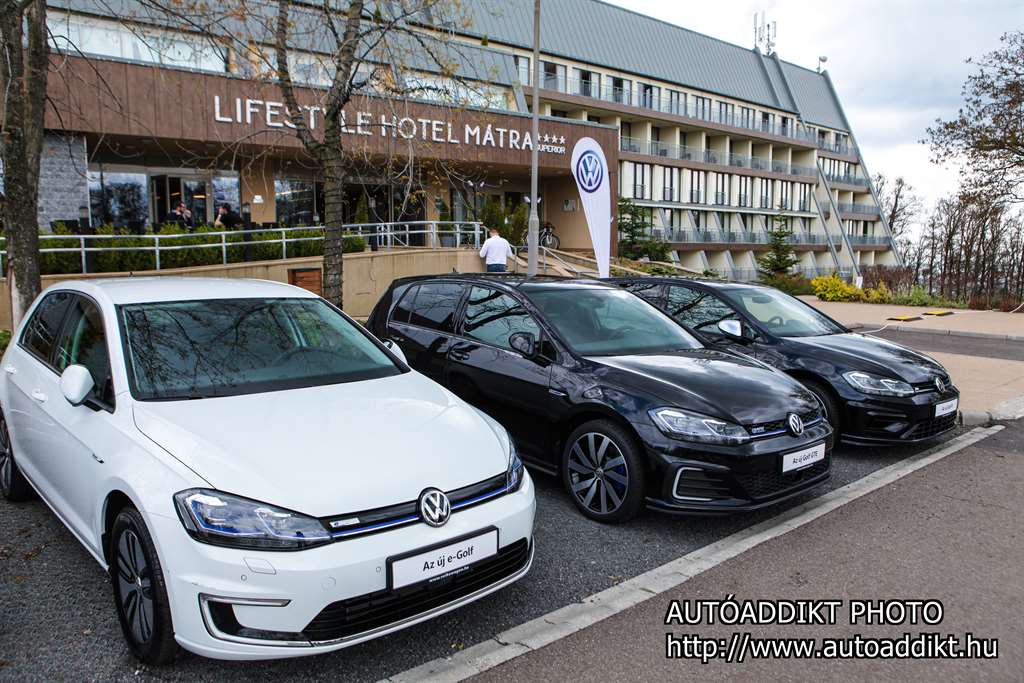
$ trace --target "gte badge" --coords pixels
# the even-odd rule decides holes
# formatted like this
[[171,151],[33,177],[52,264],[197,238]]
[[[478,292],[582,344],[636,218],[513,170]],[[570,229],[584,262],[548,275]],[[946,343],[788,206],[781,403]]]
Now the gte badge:
[[419,499],[419,509],[421,518],[429,525],[435,527],[443,526],[448,520],[450,516],[450,502],[445,493],[437,489],[427,489],[421,495]]
[[581,155],[577,161],[575,171],[578,184],[580,189],[588,193],[593,193],[600,187],[604,174],[604,170],[602,161],[595,152],[588,150]]

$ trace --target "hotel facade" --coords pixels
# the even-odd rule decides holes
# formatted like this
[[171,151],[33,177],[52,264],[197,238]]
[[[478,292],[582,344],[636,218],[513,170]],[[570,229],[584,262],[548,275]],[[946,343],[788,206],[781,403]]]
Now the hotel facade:
[[[807,276],[835,272],[855,278],[864,265],[898,265],[898,257],[861,153],[829,75],[786,62],[777,54],[741,47],[594,0],[545,0],[542,8],[539,140],[530,139],[532,4],[529,0],[473,0],[467,10],[470,20],[447,30],[459,56],[458,75],[463,86],[457,107],[437,95],[439,76],[424,65],[420,97],[387,98],[372,92],[354,99],[345,110],[344,146],[354,157],[348,204],[350,222],[362,195],[371,221],[472,220],[491,198],[516,206],[528,194],[531,147],[540,150],[541,219],[553,225],[564,249],[589,249],[590,239],[569,164],[573,144],[583,136],[596,139],[608,158],[611,185],[648,215],[654,234],[669,243],[673,260],[685,267],[736,279],[756,279],[756,256],[767,248],[769,229],[786,228],[799,259],[798,270]],[[40,185],[40,225],[69,223],[87,215],[92,226],[115,225],[141,230],[160,223],[178,201],[185,201],[199,222],[212,222],[218,203],[246,208],[253,222],[270,227],[319,224],[323,208],[322,182],[291,129],[278,87],[232,44],[135,10],[133,2],[50,1],[48,22],[55,52]],[[308,125],[317,129],[319,95],[330,81],[323,66],[330,56],[314,41],[295,49],[293,68]]]

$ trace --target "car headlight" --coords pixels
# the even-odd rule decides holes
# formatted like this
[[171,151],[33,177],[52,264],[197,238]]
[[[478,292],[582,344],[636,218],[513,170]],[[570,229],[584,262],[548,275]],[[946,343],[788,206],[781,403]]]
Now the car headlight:
[[189,489],[175,494],[174,498],[181,520],[187,531],[195,540],[214,545],[261,550],[299,550],[331,542],[331,535],[317,519],[253,500],[209,489]]
[[859,371],[853,371],[842,374],[848,383],[860,392],[873,395],[903,397],[912,395],[916,392],[911,385],[905,382]]
[[509,446],[510,450],[509,461],[507,472],[507,488],[508,492],[512,492],[518,489],[522,484],[524,471],[524,465],[518,454],[513,441],[509,437]]
[[662,432],[671,437],[696,442],[729,445],[741,444],[749,441],[750,435],[742,426],[717,418],[666,407],[649,411],[650,416]]

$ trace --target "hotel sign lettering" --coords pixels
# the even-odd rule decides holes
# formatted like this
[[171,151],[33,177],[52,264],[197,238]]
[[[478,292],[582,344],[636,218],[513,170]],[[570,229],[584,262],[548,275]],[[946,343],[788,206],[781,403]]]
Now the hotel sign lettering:
[[[450,145],[465,145],[514,150],[532,150],[534,143],[530,131],[483,122],[465,122],[457,123],[447,120],[396,115],[387,113],[377,114],[365,111],[342,112],[342,133],[347,135],[391,137],[396,139],[411,140]],[[214,120],[218,123],[240,125],[264,125],[268,128],[295,128],[282,102],[238,97],[226,102],[214,95]],[[537,147],[539,152],[561,155],[566,153],[566,136],[543,133],[538,136]],[[315,106],[302,106],[303,119],[312,131],[322,127],[322,108]]]

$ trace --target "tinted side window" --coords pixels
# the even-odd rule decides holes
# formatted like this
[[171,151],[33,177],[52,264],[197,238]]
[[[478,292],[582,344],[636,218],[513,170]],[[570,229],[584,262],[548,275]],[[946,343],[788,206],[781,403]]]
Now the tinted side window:
[[631,282],[624,285],[624,289],[646,300],[659,307],[663,307],[664,301],[664,286],[659,284],[654,284],[643,282]]
[[473,286],[465,314],[464,335],[498,347],[510,349],[509,338],[512,334],[519,332],[529,332],[539,339],[540,335],[540,327],[523,305],[510,296],[487,288]]
[[71,292],[57,292],[46,296],[36,309],[25,329],[22,339],[22,344],[41,359],[49,363],[59,329],[65,313],[72,299]]
[[738,318],[735,311],[718,297],[706,292],[676,285],[669,287],[667,312],[681,323],[699,332],[713,334],[717,334],[717,323],[722,320]]
[[400,297],[391,314],[391,321],[395,322],[408,323],[410,319],[411,312],[418,287],[413,286],[405,289],[404,293],[399,290],[395,295]]
[[446,283],[441,282],[423,284],[419,286],[410,315],[409,323],[444,332],[453,332],[455,311],[463,291],[463,286],[456,283]]
[[95,383],[94,397],[109,405],[113,404],[113,390],[110,366],[110,360],[102,317],[94,303],[81,297],[75,297],[70,310],[67,324],[59,341],[56,359],[56,367],[59,373],[70,365],[78,364],[88,368]]

